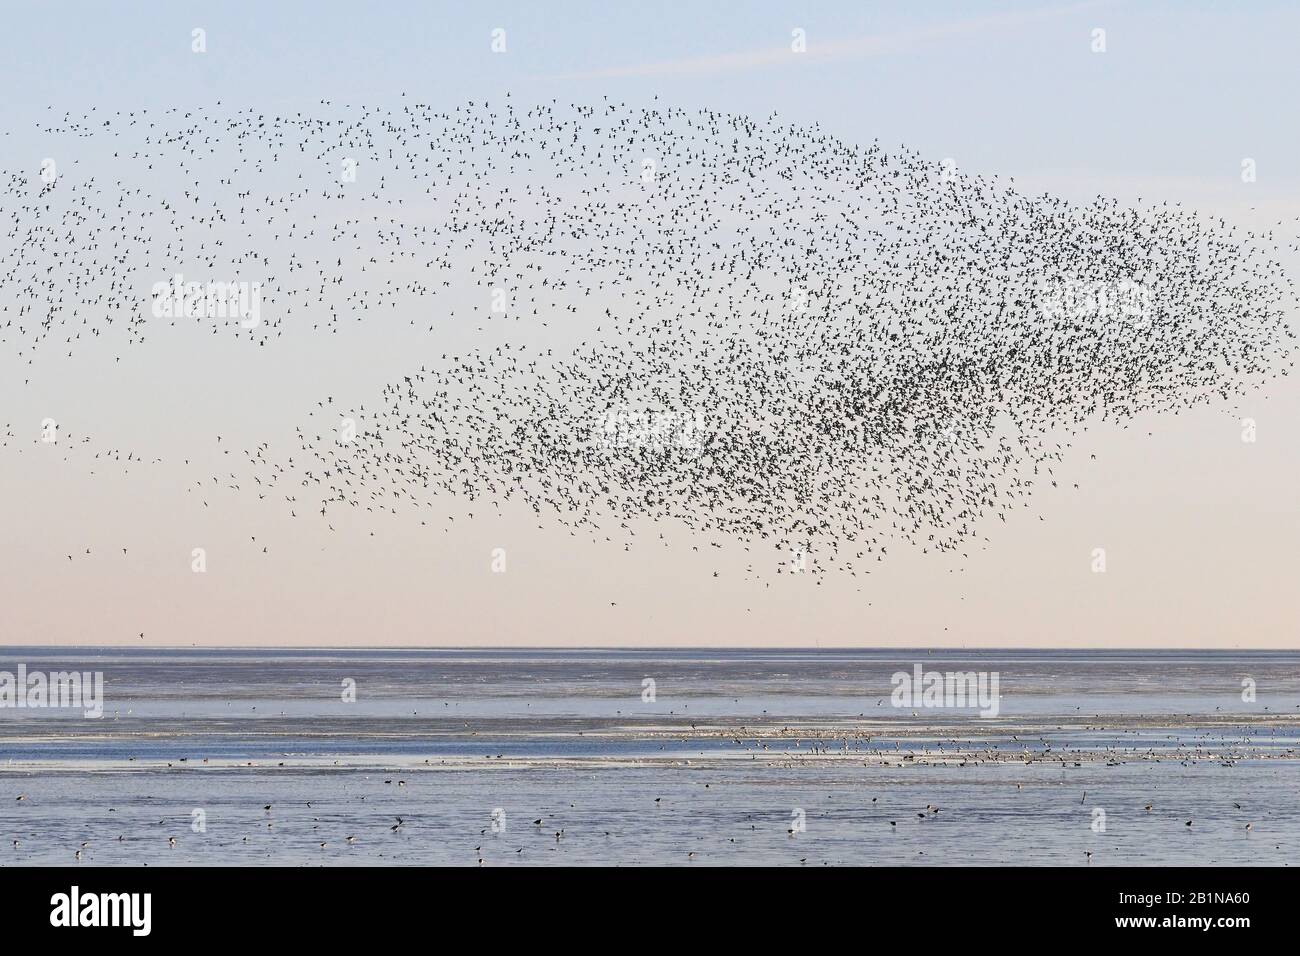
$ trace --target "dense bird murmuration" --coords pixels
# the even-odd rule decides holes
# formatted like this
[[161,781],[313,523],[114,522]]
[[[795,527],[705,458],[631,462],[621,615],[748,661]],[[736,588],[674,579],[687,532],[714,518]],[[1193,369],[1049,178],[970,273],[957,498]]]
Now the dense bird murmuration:
[[[29,367],[51,350],[148,348],[156,324],[184,322],[274,349],[288,327],[335,335],[347,323],[385,323],[397,316],[426,337],[429,350],[358,409],[304,395],[298,448],[245,450],[241,466],[261,494],[278,493],[303,520],[339,509],[428,510],[438,495],[527,504],[539,517],[599,536],[671,526],[754,545],[805,556],[809,572],[879,561],[894,541],[959,553],[988,517],[1022,506],[1082,428],[1214,402],[1230,405],[1290,369],[1294,295],[1272,239],[1166,202],[1137,210],[1100,197],[1087,204],[1019,193],[1012,182],[963,172],[910,151],[846,143],[818,128],[704,110],[472,102],[447,111],[407,102],[395,109],[347,107],[321,101],[318,116],[215,109],[53,116],[40,132],[77,145],[77,158],[56,172],[4,174],[0,347]],[[160,314],[149,290],[175,273],[203,281],[257,280],[261,315],[188,307]],[[440,341],[441,321],[466,321],[464,298],[522,331],[520,337],[452,355]]]

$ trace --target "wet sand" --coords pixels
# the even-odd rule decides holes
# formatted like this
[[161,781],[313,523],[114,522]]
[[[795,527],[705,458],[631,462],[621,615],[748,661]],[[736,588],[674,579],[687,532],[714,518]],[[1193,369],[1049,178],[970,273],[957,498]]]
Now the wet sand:
[[[1300,654],[1006,652],[975,655],[875,652],[95,652],[18,649],[0,654],[0,669],[21,659],[30,666],[99,668],[105,672],[105,717],[93,721],[65,711],[0,710],[0,864],[70,864],[172,864],[733,865],[1200,864],[1288,865],[1299,852]],[[1001,713],[989,718],[967,709],[893,707],[888,675],[917,661],[1001,672]],[[1255,702],[1240,699],[1243,672],[1261,688]],[[357,682],[355,703],[334,692],[349,677]],[[654,701],[641,699],[646,676],[656,679]]]

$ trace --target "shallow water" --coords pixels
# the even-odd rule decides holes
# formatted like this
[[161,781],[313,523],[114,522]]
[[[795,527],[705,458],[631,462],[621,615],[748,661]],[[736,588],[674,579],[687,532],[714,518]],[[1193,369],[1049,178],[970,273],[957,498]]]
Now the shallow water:
[[[262,863],[635,864],[1079,864],[1145,864],[1290,864],[1300,848],[1300,652],[800,651],[169,650],[12,648],[0,652],[0,671],[103,671],[104,717],[88,720],[77,710],[0,708],[0,864],[69,864],[82,851],[81,865]],[[980,717],[974,708],[892,706],[890,675],[918,663],[928,670],[998,673],[998,717]],[[1255,680],[1257,701],[1241,700],[1245,678]],[[356,702],[343,700],[344,681],[356,681]],[[642,700],[644,679],[655,680],[655,700]]]

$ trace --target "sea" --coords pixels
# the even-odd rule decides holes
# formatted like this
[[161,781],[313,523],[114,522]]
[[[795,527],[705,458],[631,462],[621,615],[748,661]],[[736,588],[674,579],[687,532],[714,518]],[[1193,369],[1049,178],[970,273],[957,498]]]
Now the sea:
[[[676,649],[203,649],[0,647],[0,865],[275,865],[640,866],[1291,865],[1300,854],[1300,652],[1170,650]],[[102,674],[99,707],[49,706],[15,685],[20,666],[27,675]]]

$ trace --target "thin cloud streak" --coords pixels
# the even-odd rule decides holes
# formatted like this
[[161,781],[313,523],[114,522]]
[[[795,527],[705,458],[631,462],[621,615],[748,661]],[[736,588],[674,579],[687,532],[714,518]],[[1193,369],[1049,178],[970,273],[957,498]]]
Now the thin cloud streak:
[[1111,5],[1114,0],[1090,0],[1082,3],[1027,12],[991,16],[942,24],[922,29],[833,41],[810,40],[806,53],[794,55],[789,46],[702,56],[621,67],[548,75],[545,80],[582,80],[727,73],[741,72],[810,61],[821,63],[856,58],[904,53],[947,38],[978,33],[998,28],[1012,28],[1047,19]]

